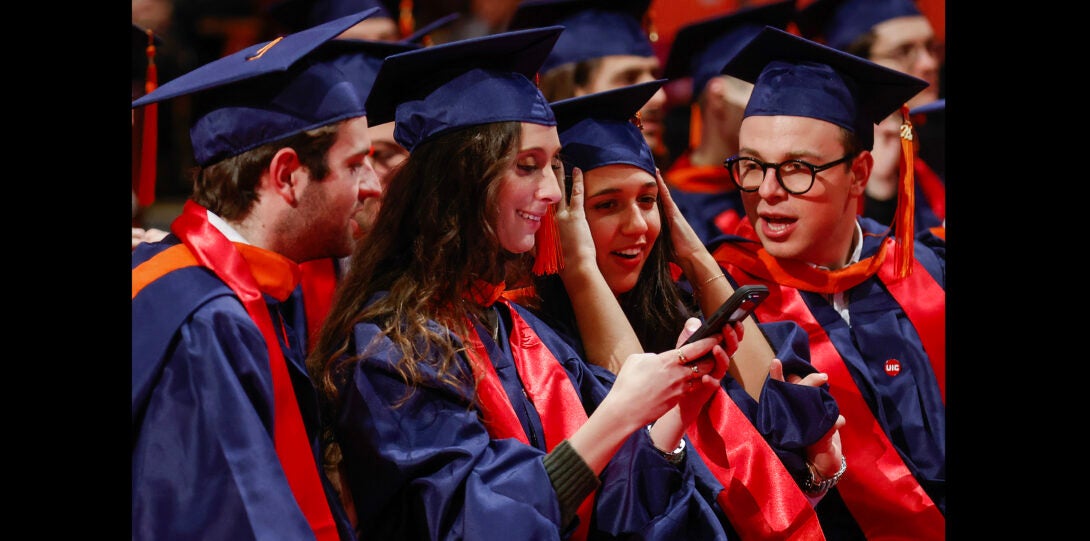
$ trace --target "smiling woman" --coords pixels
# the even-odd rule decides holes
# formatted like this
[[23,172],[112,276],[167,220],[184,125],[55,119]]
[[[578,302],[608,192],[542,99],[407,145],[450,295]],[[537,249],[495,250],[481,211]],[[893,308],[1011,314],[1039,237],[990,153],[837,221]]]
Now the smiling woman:
[[[531,79],[564,28],[556,26],[451,42],[386,58],[366,106],[374,124],[395,120],[394,138],[411,153],[391,178],[374,227],[379,231],[356,251],[308,364],[322,394],[328,457],[340,457],[345,485],[355,505],[360,537],[402,539],[470,538],[483,525],[516,539],[617,538],[639,534],[649,539],[726,538],[712,508],[696,491],[692,466],[686,464],[678,422],[672,435],[646,429],[679,407],[689,412],[702,406],[725,370],[727,352],[710,338],[657,354],[634,355],[624,372],[615,376],[586,362],[553,331],[521,305],[503,297],[506,284],[528,283],[544,222],[561,198],[560,142],[553,112]],[[696,372],[678,361],[687,357],[703,360]]]

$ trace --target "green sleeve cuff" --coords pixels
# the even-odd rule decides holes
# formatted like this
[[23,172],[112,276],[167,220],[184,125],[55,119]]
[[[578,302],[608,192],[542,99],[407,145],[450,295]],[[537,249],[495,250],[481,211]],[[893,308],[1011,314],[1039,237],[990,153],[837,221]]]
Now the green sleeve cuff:
[[545,468],[558,497],[562,520],[561,525],[566,526],[576,515],[579,505],[594,491],[600,486],[600,481],[596,475],[577,452],[570,445],[569,440],[564,440],[543,458]]

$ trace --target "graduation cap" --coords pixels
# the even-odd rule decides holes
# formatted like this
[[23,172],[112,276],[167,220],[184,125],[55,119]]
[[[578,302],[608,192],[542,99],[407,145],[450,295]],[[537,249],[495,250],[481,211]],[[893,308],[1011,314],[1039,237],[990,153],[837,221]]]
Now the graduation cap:
[[784,0],[779,2],[740,9],[682,27],[676,34],[664,67],[663,78],[674,79],[692,76],[692,94],[695,101],[710,79],[720,74],[721,68],[737,51],[766,26],[773,26],[784,30],[795,13],[794,0]]
[[[722,73],[755,83],[743,116],[794,116],[812,118],[833,123],[855,134],[865,150],[873,149],[874,126],[896,110],[908,111],[905,102],[929,85],[926,81],[772,27],[766,27],[740,50],[723,68]],[[909,272],[912,259],[913,215],[914,198],[913,171],[914,150],[911,138],[911,125],[906,118],[907,130],[902,129],[902,152],[900,166],[901,181],[898,186],[898,204],[894,219],[899,247],[898,271],[902,277]]]
[[868,32],[877,24],[897,17],[922,15],[913,0],[815,0],[799,11],[796,17],[796,23],[802,36],[815,40],[819,39],[835,49],[845,50],[860,37]]
[[132,107],[138,107],[185,95],[193,95],[194,112],[190,135],[197,163],[206,166],[262,145],[341,120],[366,115],[365,102],[370,89],[359,87],[353,72],[365,63],[358,55],[342,53],[340,40],[326,48],[321,47],[346,29],[377,12],[373,9],[348,16],[299,32],[249,47],[199,67],[164,84],[154,91],[134,101]]
[[855,134],[868,151],[873,147],[873,126],[901,107],[912,97],[928,86],[927,82],[901,72],[772,27],[766,27],[745,45],[722,69],[721,73],[745,80],[755,85],[743,116],[803,116],[827,121],[847,129]]
[[553,102],[551,106],[556,117],[560,140],[563,148],[561,153],[567,167],[575,166],[585,171],[608,165],[626,164],[638,167],[655,176],[656,166],[652,152],[640,130],[632,121],[639,110],[667,80],[661,79]]
[[642,20],[652,0],[530,0],[520,3],[507,27],[511,30],[556,25],[564,26],[565,30],[540,70],[546,72],[560,65],[611,55],[655,56],[650,40],[642,25]]
[[454,129],[493,122],[516,121],[555,125],[555,119],[547,101],[532,81],[563,28],[551,27],[506,32],[456,41],[389,56],[382,64],[366,104],[369,120],[374,125],[395,121],[394,139],[410,151],[422,142]]

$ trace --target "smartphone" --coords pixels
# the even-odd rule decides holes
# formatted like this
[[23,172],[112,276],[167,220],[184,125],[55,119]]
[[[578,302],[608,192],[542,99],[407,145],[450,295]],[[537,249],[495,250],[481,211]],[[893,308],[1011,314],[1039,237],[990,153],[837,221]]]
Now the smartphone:
[[707,318],[700,328],[696,331],[686,340],[685,344],[719,333],[726,324],[738,322],[750,314],[769,294],[769,290],[766,286],[758,284],[742,285],[729,297],[711,317]]

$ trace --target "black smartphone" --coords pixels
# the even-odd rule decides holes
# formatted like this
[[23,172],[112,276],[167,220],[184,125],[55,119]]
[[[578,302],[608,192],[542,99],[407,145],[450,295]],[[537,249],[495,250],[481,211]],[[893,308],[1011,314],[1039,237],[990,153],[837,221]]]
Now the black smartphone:
[[769,294],[769,290],[766,286],[758,284],[742,285],[729,297],[711,317],[706,318],[702,326],[687,339],[685,344],[719,333],[727,323],[733,323],[741,320],[750,314]]

